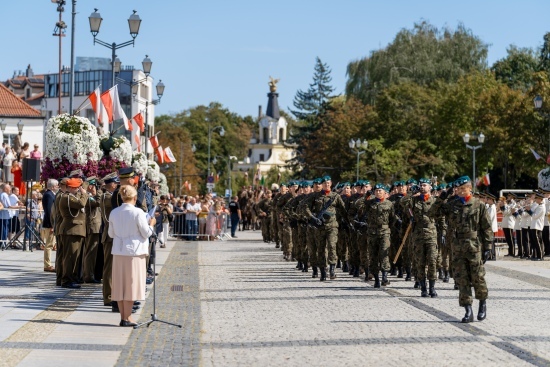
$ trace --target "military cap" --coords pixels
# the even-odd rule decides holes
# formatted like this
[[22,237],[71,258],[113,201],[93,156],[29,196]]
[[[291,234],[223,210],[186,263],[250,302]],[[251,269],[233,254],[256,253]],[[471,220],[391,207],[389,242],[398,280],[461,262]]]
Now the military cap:
[[506,194],[505,192],[505,196],[513,196],[511,197],[516,198],[518,197],[515,193],[511,192],[507,192]]
[[119,182],[118,176],[116,172],[113,172],[107,175],[102,178],[103,183],[107,184],[110,183],[115,182]]
[[344,182],[340,185],[342,185],[342,187],[350,186],[351,188],[351,183],[349,182]]
[[322,183],[321,178],[316,178],[311,182],[314,184],[320,185]]
[[420,178],[418,182],[420,184],[430,184],[430,185],[432,184],[430,180],[431,179],[425,178]]
[[378,183],[374,186],[374,190],[381,189],[387,192],[389,192],[389,188],[385,185],[382,183]]
[[456,183],[456,187],[458,187],[470,182],[471,184],[471,178],[470,180],[469,176],[463,176],[459,178],[454,182]]
[[496,197],[496,196],[490,193],[484,193],[484,196],[488,198],[490,198],[494,200],[498,199]]
[[313,181],[302,181],[302,187],[304,188],[308,187],[312,187],[313,185]]
[[135,176],[135,173],[133,167],[123,167],[125,168],[120,168],[118,171],[119,178],[122,179],[127,178],[131,178]]
[[388,192],[388,194],[391,190],[391,189],[390,185],[387,185],[386,183],[385,188],[386,192]]
[[83,171],[81,169],[77,169],[70,172],[69,177],[70,178],[75,178],[75,177],[79,178],[83,177]]
[[439,190],[446,190],[448,187],[446,183],[441,183],[439,186]]
[[286,183],[282,183],[281,182],[280,187],[288,187],[288,184]]
[[87,181],[90,185],[94,185],[96,184],[98,180],[96,176],[91,176],[86,179],[86,183]]
[[328,182],[326,181],[331,181],[331,177],[327,175],[323,176],[321,179],[321,183]]
[[300,186],[300,182],[298,181],[291,181],[290,183],[289,181],[289,186]]
[[540,192],[536,193],[535,197],[538,198],[544,199],[545,198],[544,193]]
[[371,185],[371,182],[368,180],[361,180],[361,182],[360,180],[361,184],[360,186],[362,187],[366,186]]
[[413,179],[415,178],[411,178],[407,180],[406,183],[407,185],[412,184],[416,185],[417,184],[418,184],[417,180]]
[[66,185],[68,180],[70,179],[68,177],[64,177],[60,179],[59,182],[60,185]]
[[539,186],[539,191],[543,193],[550,193],[550,190],[545,190],[547,189],[541,188]]
[[83,181],[79,178],[69,178],[66,183],[68,187],[75,188],[77,188],[81,186]]
[[394,188],[395,187],[399,186],[399,181],[395,181],[393,184]]

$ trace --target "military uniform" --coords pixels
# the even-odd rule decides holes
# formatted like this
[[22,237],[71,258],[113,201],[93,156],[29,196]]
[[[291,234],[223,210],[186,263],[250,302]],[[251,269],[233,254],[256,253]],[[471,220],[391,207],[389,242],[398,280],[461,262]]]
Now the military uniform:
[[315,236],[316,228],[309,223],[310,219],[310,215],[306,211],[306,203],[310,197],[315,195],[319,190],[320,186],[320,179],[316,179],[312,181],[314,186],[314,191],[310,193],[305,195],[303,200],[299,204],[297,210],[298,215],[300,218],[301,223],[305,223],[305,244],[307,251],[309,262],[311,266],[312,270],[312,278],[316,278],[318,275],[318,244]]
[[[85,245],[83,255],[83,276],[85,282],[95,283],[99,283],[99,279],[95,279],[94,275],[97,256],[97,252],[100,238],[100,232],[102,223],[100,210],[101,190],[97,189],[95,196],[89,196],[87,205],[85,209],[86,213],[86,234]],[[88,181],[92,184],[94,183],[89,177]]]
[[[340,216],[337,212],[337,217],[339,224],[338,238],[337,249],[337,254],[338,258],[342,263],[342,272],[349,272],[349,249],[351,246],[351,228],[348,216]],[[352,202],[352,197],[351,193],[349,194],[342,193],[341,196],[344,203],[346,215]],[[349,186],[349,183],[343,183],[344,191],[346,186]]]
[[[288,202],[296,195],[290,191],[285,194],[281,196],[277,202],[277,213],[279,217],[281,231],[282,237],[282,247],[285,258],[287,261],[291,261],[293,256],[292,252],[293,250],[293,237],[292,233],[293,229],[290,224],[290,219],[283,209]],[[292,182],[289,186],[295,186]]]
[[[403,262],[403,249],[398,258],[394,264],[393,262],[401,244],[403,236],[402,228],[404,215],[402,210],[402,206],[398,204],[400,200],[404,195],[399,193],[395,193],[388,198],[394,205],[394,212],[396,220],[393,223],[391,228],[390,243],[389,257],[392,264],[398,272],[398,279],[403,277],[404,260]],[[404,182],[399,181],[394,183],[395,188],[396,187],[404,185]]]
[[289,219],[288,220],[292,235],[292,255],[298,262],[297,269],[304,270],[304,264],[307,270],[307,256],[303,256],[305,252],[307,254],[305,243],[303,243],[304,234],[301,231],[301,226],[302,222],[297,211],[298,206],[300,202],[304,198],[304,194],[298,194],[287,202],[283,209],[284,216]]
[[65,195],[68,193],[64,192],[65,184],[65,180],[60,180],[60,191],[56,195],[52,211],[52,217],[54,220],[54,234],[56,238],[56,257],[55,261],[56,277],[56,285],[61,287],[61,281],[63,274],[63,260],[64,248],[62,240],[61,232],[59,231],[63,218],[60,209],[60,202]]
[[273,240],[276,244],[276,248],[280,248],[280,243],[281,239],[280,234],[280,227],[279,220],[277,212],[277,203],[279,199],[282,195],[281,192],[277,192],[273,197],[271,204],[271,236]]
[[[360,228],[356,226],[357,214],[356,202],[362,197],[361,193],[359,191],[354,194],[352,194],[346,206],[348,218],[350,224],[348,252],[349,268],[349,274],[359,278],[359,270],[361,263],[359,244],[361,240],[362,233]],[[358,182],[354,184],[358,191],[360,189],[360,184]]]
[[261,219],[261,228],[263,240],[265,242],[272,242],[271,231],[271,207],[272,199],[270,196],[269,198],[265,198],[260,201],[257,206],[259,210],[259,216]]
[[[62,287],[75,288],[79,288],[78,282],[79,278],[78,260],[86,235],[86,220],[85,207],[88,200],[88,195],[79,191],[75,194],[68,193],[62,197],[59,203],[59,210],[63,218],[59,228],[60,235],[63,246],[63,273],[61,283]],[[67,186],[71,187],[71,180],[75,179],[70,179]]]
[[[322,190],[319,192],[315,193],[304,200],[304,208],[305,214],[317,222],[318,227],[315,232],[315,236],[318,246],[318,254],[317,264],[321,270],[321,281],[326,280],[326,266],[330,265],[330,275],[331,279],[335,278],[334,270],[337,261],[336,246],[338,231],[338,224],[336,220],[336,212],[339,211],[341,215],[345,215],[345,207],[341,197],[337,193],[326,190]],[[324,182],[330,181],[330,177],[327,176],[323,178]]]

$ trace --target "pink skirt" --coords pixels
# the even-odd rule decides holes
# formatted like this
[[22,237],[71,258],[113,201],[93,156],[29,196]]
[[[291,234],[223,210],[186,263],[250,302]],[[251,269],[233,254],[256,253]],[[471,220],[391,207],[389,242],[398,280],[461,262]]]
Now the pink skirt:
[[145,299],[146,277],[146,259],[147,255],[135,256],[128,256],[114,255],[112,265],[112,284],[111,299],[114,301],[130,301],[143,300]]

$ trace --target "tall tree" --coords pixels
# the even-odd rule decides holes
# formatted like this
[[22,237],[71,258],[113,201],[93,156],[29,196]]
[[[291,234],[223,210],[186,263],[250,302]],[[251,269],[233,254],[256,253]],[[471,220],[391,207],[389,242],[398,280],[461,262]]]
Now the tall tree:
[[495,62],[491,68],[495,75],[496,79],[501,81],[506,84],[511,88],[526,91],[532,87],[534,82],[533,77],[534,73],[538,71],[540,65],[544,63],[537,58],[535,53],[532,49],[526,48],[519,48],[512,45],[507,50],[507,56],[504,58]]
[[425,21],[415,24],[412,30],[406,29],[401,30],[386,48],[370,52],[370,56],[351,62],[347,69],[348,79],[346,87],[346,94],[357,98],[366,103],[373,104],[378,94],[385,88],[395,83],[410,81],[422,85],[426,85],[440,79],[449,82],[455,82],[461,76],[473,70],[482,70],[486,69],[487,45],[461,24],[454,31],[447,28],[441,30]]

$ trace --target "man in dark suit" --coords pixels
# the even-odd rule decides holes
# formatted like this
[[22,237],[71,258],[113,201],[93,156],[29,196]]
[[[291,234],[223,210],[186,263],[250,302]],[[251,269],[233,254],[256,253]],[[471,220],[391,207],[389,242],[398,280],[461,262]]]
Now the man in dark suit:
[[55,268],[52,266],[51,259],[51,253],[56,243],[51,217],[52,208],[54,203],[56,194],[59,188],[59,184],[57,180],[53,179],[49,179],[47,182],[47,189],[42,198],[42,204],[44,212],[44,215],[41,232],[41,236],[45,243],[44,254],[44,271],[49,272],[55,272]]

